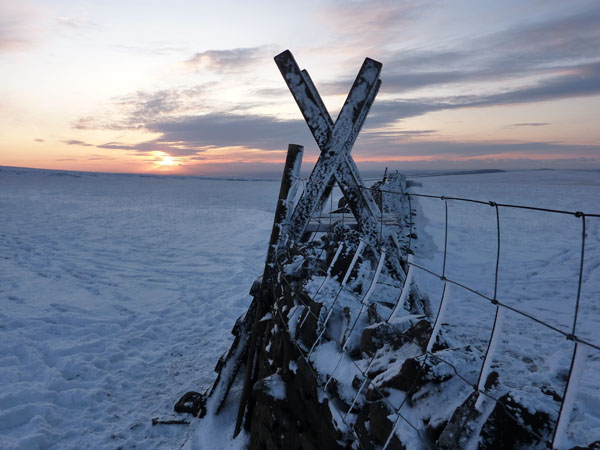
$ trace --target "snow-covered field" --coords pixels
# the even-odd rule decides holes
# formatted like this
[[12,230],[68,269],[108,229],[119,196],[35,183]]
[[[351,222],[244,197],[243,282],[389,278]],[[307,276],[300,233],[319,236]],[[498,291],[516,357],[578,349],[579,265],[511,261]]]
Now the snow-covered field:
[[[203,391],[212,382],[215,360],[230,346],[233,322],[249,306],[249,288],[262,269],[279,183],[275,181],[240,181],[130,175],[91,174],[0,168],[0,448],[181,448],[222,448],[232,430],[221,428],[209,430],[209,424],[151,426],[151,418],[171,414],[173,403],[187,390]],[[573,315],[580,256],[581,219],[544,213],[500,209],[502,241],[498,298],[568,331]],[[600,213],[600,172],[536,171],[419,178],[418,192]],[[492,294],[496,253],[496,219],[493,207],[449,202],[449,236],[446,276]],[[518,358],[526,350],[531,358],[509,366],[523,369],[500,375],[516,384],[523,373],[535,373],[535,383],[554,383],[557,376],[568,370],[570,343],[540,327],[507,317],[498,362],[516,345]],[[600,218],[587,220],[586,256],[578,334],[600,345]],[[590,349],[580,381],[570,440],[587,444],[600,438],[600,382],[596,379],[600,354]],[[444,322],[475,345],[487,334],[493,319],[493,308],[454,288]],[[444,222],[444,201],[420,199],[425,218],[424,232],[432,237],[435,247],[417,253],[415,261],[441,272]],[[430,294],[434,308],[438,305],[441,282],[423,273],[414,273],[420,286]]]
[[3,168],[0,172],[0,408],[0,449],[72,448],[179,448],[186,436],[187,426],[151,426],[151,418],[171,414],[174,402],[186,391],[206,388],[213,379],[216,360],[230,346],[233,322],[249,305],[248,291],[263,265],[279,182],[250,182],[20,170]]
[[[581,257],[582,219],[576,216],[501,207],[499,211],[501,240],[497,295],[500,301],[568,333],[572,331],[576,303]],[[554,209],[595,213],[600,212],[600,172],[554,171],[530,171],[426,178],[418,179],[424,186],[413,188],[416,192]],[[505,385],[528,396],[531,409],[545,410],[552,417],[558,416],[558,403],[540,391],[554,391],[562,397],[573,351],[573,344],[562,335],[516,313],[501,309],[503,313],[491,366]],[[446,277],[493,297],[497,247],[497,225],[495,208],[485,205],[448,200],[448,233]],[[559,448],[570,448],[576,445],[586,446],[600,438],[600,351],[585,347],[588,356],[579,358],[584,364],[573,379],[575,406]],[[484,352],[493,326],[495,307],[485,300],[457,286],[450,285],[450,293],[446,292],[444,326],[457,335],[463,344],[471,344]],[[600,346],[600,218],[586,218],[585,258],[576,335]],[[434,249],[427,248],[415,255],[415,262],[441,274],[443,269],[445,209],[443,200],[418,198],[425,217],[424,231],[434,240]],[[440,280],[420,270],[414,270],[418,285],[428,293],[436,312],[440,301],[443,284]]]

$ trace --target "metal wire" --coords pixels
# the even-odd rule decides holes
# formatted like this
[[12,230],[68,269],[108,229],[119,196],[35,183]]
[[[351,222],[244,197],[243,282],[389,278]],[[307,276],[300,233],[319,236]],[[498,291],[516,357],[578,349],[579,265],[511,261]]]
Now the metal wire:
[[[362,375],[364,379],[353,400],[349,409],[342,419],[355,435],[358,446],[362,447],[353,425],[346,422],[366,385],[372,386],[380,395],[383,400],[397,416],[384,448],[389,444],[401,419],[415,430],[424,444],[430,446],[430,442],[421,435],[420,429],[409,421],[400,412],[421,375],[428,358],[451,367],[456,377],[471,387],[475,392],[496,402],[515,423],[520,424],[520,420],[497,398],[485,390],[483,376],[490,354],[490,347],[498,332],[498,317],[502,308],[516,313],[562,335],[575,343],[568,376],[551,443],[533,430],[527,430],[543,443],[553,448],[559,423],[564,420],[565,397],[569,389],[578,348],[580,344],[600,351],[600,346],[576,336],[576,329],[579,311],[585,257],[586,217],[598,218],[600,214],[593,214],[521,205],[506,204],[465,198],[393,191],[359,186],[361,188],[380,192],[381,197],[380,240],[383,236],[383,193],[400,195],[407,199],[409,208],[409,235],[406,268],[414,267],[435,276],[444,282],[442,297],[429,340],[426,351],[416,358],[423,357],[421,365],[409,391],[398,407],[393,406],[369,376],[369,371],[376,358],[375,353],[364,369],[350,357],[349,359]],[[578,287],[572,328],[570,334],[554,326],[527,313],[498,300],[498,283],[501,241],[499,208],[513,208],[557,214],[572,215],[582,219],[582,232]],[[493,297],[488,296],[464,284],[446,277],[448,234],[448,200],[491,206],[495,208],[497,229],[497,246]],[[495,306],[494,324],[479,373],[478,382],[474,384],[459,372],[454,365],[437,354],[430,351],[431,340],[436,338],[438,325],[444,304],[447,283],[457,286],[489,302]],[[410,261],[409,257],[412,252],[413,220],[411,197],[433,198],[443,200],[445,204],[445,221],[443,266],[441,275],[432,270]],[[318,344],[327,324],[326,320],[323,329],[307,356],[292,336],[292,341],[319,381],[318,374],[310,362],[310,355]],[[310,313],[318,322],[319,318],[304,301],[301,295],[294,295],[305,307],[307,311],[305,319]],[[356,299],[362,306],[351,329],[351,333],[363,310],[364,302]],[[349,335],[341,347],[341,356],[348,355],[346,345]],[[337,368],[337,364],[324,385],[325,391]],[[388,325],[393,313],[387,319],[383,319],[375,309],[376,316]],[[296,291],[284,274],[282,278],[291,290]],[[334,304],[344,287],[342,284],[334,299]],[[287,326],[287,322],[278,310],[283,323]],[[402,334],[395,327],[391,326],[392,331]],[[406,284],[407,276],[403,289],[411,289]],[[378,283],[375,276],[371,284]],[[279,265],[281,274],[284,273]]]
[[576,302],[573,324],[572,329],[572,335],[574,336],[576,332],[576,328],[579,310],[583,273],[584,268],[585,250],[586,229],[586,225],[585,214],[581,213],[582,225],[581,250],[581,255],[580,262],[578,282]]
[[446,268],[447,255],[448,233],[448,203],[446,199],[444,199],[445,213],[445,218],[444,241],[444,247],[443,260],[442,277],[445,278]]
[[[428,357],[434,360],[447,365],[452,369],[456,377],[472,388],[476,392],[494,401],[502,407],[504,411],[516,424],[520,424],[520,420],[496,397],[484,390],[479,389],[478,385],[473,383],[461,374],[453,364],[436,354],[428,351],[414,358],[424,357],[418,372],[412,384],[413,389],[420,376]],[[372,359],[365,371],[351,358],[348,358],[351,362],[359,371],[367,384],[371,386],[380,396],[383,400],[398,416],[393,428],[394,431],[400,419],[404,420],[409,426],[415,430],[424,444],[430,447],[430,443],[422,437],[421,433],[417,426],[413,424],[404,416],[400,412],[401,408],[405,405],[409,397],[409,392],[398,407],[394,407],[385,396],[379,387],[369,378],[368,371],[373,361]],[[307,314],[311,314],[317,321],[319,317],[315,315],[307,304],[302,300],[302,296],[297,295],[295,298],[300,300],[301,303],[307,307]],[[542,442],[550,446],[550,443],[537,433],[532,430],[527,430]],[[294,289],[285,276],[283,278],[291,289]],[[326,388],[332,377],[329,377],[327,381],[322,387]],[[304,356],[304,350],[302,354],[305,358],[307,363],[312,367],[310,360]],[[344,423],[349,426],[346,420],[349,414],[346,414],[343,418]],[[358,394],[353,401],[352,405],[353,407],[359,394]],[[342,355],[348,352],[342,347]],[[355,435],[356,433],[352,426],[350,426]],[[393,327],[398,333],[402,333]],[[364,381],[362,388],[364,390]],[[299,346],[295,346],[301,350]]]
[[410,262],[408,264],[439,278],[440,280],[445,281],[462,288],[486,300],[495,305],[497,305],[516,313],[550,329],[562,335],[566,338],[586,345],[600,351],[600,346],[572,334],[564,331],[527,313],[520,310],[509,305],[489,297],[484,294],[461,283],[438,274],[431,270],[417,264]]
[[[501,207],[508,208],[513,208],[554,213],[559,214],[572,215],[578,217],[584,215],[587,217],[593,217],[600,218],[600,213],[586,213],[579,211],[573,211],[545,208],[523,205],[492,202],[460,197],[408,192],[387,190],[381,189],[381,192],[410,197],[418,197],[467,202]],[[361,186],[361,189],[370,190],[380,190],[380,189],[370,188],[365,186]]]

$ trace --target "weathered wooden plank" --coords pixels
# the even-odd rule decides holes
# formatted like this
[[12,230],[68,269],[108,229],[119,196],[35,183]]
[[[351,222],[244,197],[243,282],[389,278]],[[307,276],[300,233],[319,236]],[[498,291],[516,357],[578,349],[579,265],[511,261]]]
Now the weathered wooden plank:
[[256,314],[257,301],[253,300],[248,310],[243,317],[239,319],[237,326],[237,335],[221,366],[217,377],[211,389],[207,399],[207,413],[217,415],[220,411],[247,353],[250,338]]
[[373,102],[379,88],[380,82],[377,78],[381,67],[379,63],[367,58],[361,69],[336,122],[332,130],[330,138],[322,149],[321,155],[310,176],[305,193],[300,200],[294,211],[290,228],[290,237],[294,240],[298,239],[303,233],[308,221],[313,214],[329,183],[349,152],[358,134],[370,107]]
[[255,315],[252,328],[247,345],[246,370],[244,376],[244,383],[242,389],[234,433],[235,438],[241,430],[244,415],[252,387],[256,378],[255,375],[255,368],[258,334],[258,329],[260,326],[260,321],[267,309],[265,305],[269,301],[264,298],[265,293],[264,289],[260,289],[253,299],[256,303]]
[[318,105],[306,83],[299,67],[290,51],[287,50],[274,57],[274,60],[289,88],[311,131],[317,142],[324,142],[329,140],[330,135],[330,131],[327,125],[327,121]]
[[315,103],[315,106],[319,109],[321,117],[325,124],[321,125],[323,127],[327,127],[328,132],[315,135],[316,134],[312,133],[319,148],[323,151],[327,143],[327,139],[323,139],[324,136],[329,137],[334,126],[334,122],[331,117],[307,70],[303,69],[301,72],[306,88],[310,93]]
[[291,217],[294,209],[298,188],[302,183],[299,177],[302,161],[302,153],[295,160],[293,165],[289,171],[289,175],[292,180],[292,184],[286,199],[286,218],[282,225],[282,229],[280,239],[280,245],[285,245],[289,238],[289,226]]
[[[306,70],[302,70],[302,75],[315,102],[321,113],[331,130],[333,130],[334,123],[321,97],[310,76]],[[342,161],[349,165],[347,173],[352,174],[352,180],[340,179],[339,174],[335,174],[336,180],[341,187],[344,184],[356,186],[364,186],[357,167],[349,153],[350,147],[345,148],[348,152],[347,157]],[[364,207],[368,208],[372,215],[376,216],[379,212],[376,203],[374,202],[370,192],[363,190],[363,194],[358,196],[362,204],[359,209],[362,211]],[[328,183],[317,209],[320,212],[323,208],[323,204],[331,194],[333,183]],[[359,129],[353,129],[351,134],[355,137],[352,142],[353,145],[364,121],[364,119],[354,125]],[[314,136],[317,143],[321,149],[325,148],[325,142],[319,142],[320,136]],[[368,111],[368,109],[365,113],[365,118]]]
[[[346,186],[353,192],[343,192],[354,212],[364,218],[370,215],[376,217],[380,214],[379,210],[369,190],[361,189],[364,185],[353,159],[347,150],[339,169],[336,173],[336,178],[340,187]],[[363,116],[358,120],[357,125],[353,130],[352,140],[351,141],[353,145],[360,131],[381,84],[379,79],[369,96],[369,100],[361,112]]]
[[[340,187],[347,186],[354,191],[351,194],[353,204],[356,200],[359,204],[350,205],[353,211],[362,216],[366,215],[364,209],[367,208],[370,215],[378,216],[380,212],[369,191],[359,188],[364,185],[353,159],[349,154],[349,147],[347,147],[348,153],[343,163],[348,165],[347,170],[335,173],[335,177]],[[328,125],[332,129],[334,124],[309,74],[306,70],[302,70],[302,74],[310,92]],[[333,183],[328,183],[317,209],[320,212],[323,208],[323,204],[331,194]],[[365,119],[357,121],[358,129],[353,129],[354,141],[356,138]],[[320,148],[324,147],[325,142],[318,142],[318,136],[314,136]],[[366,118],[368,108],[364,113]],[[349,174],[350,177],[344,176]]]
[[[305,82],[314,100],[329,128],[331,135],[331,130],[333,129],[334,123],[326,107],[307,70],[303,69],[301,72]],[[326,201],[330,196],[332,192],[334,184],[330,181],[327,185],[314,211],[322,212]],[[313,135],[322,152],[325,147],[326,141],[321,140],[322,134],[320,135]]]
[[[347,168],[347,172],[339,175],[350,174],[350,179],[338,178],[338,184],[346,184],[350,186],[356,186],[365,187],[364,183],[361,178],[360,173],[352,157],[349,154],[345,161]],[[371,214],[377,217],[381,212],[370,191],[366,189],[361,189],[362,197],[364,197],[364,201]]]
[[[349,152],[362,126],[381,83],[378,78],[381,68],[381,64],[368,58],[364,62],[337,120],[333,122],[308,72],[300,69],[290,52],[286,51],[275,58],[287,84],[309,126],[317,143],[321,149],[321,155],[309,179],[306,190],[295,209],[291,220],[290,233],[292,239],[297,239],[304,234],[311,216],[323,209],[323,204],[331,193],[333,176],[337,181],[345,196],[362,232],[371,240],[376,240],[378,235],[378,221],[380,212],[370,192],[365,189],[358,170]],[[344,136],[346,140],[340,143],[340,136]],[[366,95],[360,96],[361,88]]]
[[299,170],[304,149],[302,145],[289,144],[277,203],[273,226],[268,249],[263,276],[263,283],[269,283],[270,278],[274,270],[278,244],[281,238],[287,216],[288,204],[287,199],[294,180],[294,172]]
[[[296,232],[292,231],[292,236],[297,237],[302,235],[306,221],[318,209],[311,203],[315,197],[319,200],[324,196],[331,179],[335,176],[350,204],[353,213],[365,219],[365,226],[370,220],[365,218],[371,214],[377,216],[378,209],[369,192],[358,188],[362,183],[359,176],[354,175],[359,173],[348,168],[349,152],[357,137],[361,126],[377,93],[380,84],[378,81],[370,92],[361,114],[350,135],[340,151],[333,156],[328,157],[327,149],[321,155],[308,181],[306,193],[306,197],[301,198],[294,212],[293,222],[296,227]],[[348,190],[350,186],[356,186],[353,191]],[[366,230],[373,227],[365,227]]]
[[[335,175],[338,180],[339,185],[350,209],[357,220],[360,231],[365,235],[364,239],[370,242],[374,242],[377,240],[379,212],[377,207],[372,199],[370,192],[361,188],[355,181],[350,171],[350,167],[346,162],[339,165]],[[366,199],[368,195],[376,211],[371,210],[369,203]]]
[[304,147],[299,145],[289,144],[278,199],[262,280],[260,291],[254,296],[257,302],[256,315],[249,341],[247,353],[246,371],[240,401],[234,435],[235,437],[240,432],[246,407],[249,402],[250,392],[256,380],[255,365],[258,334],[259,335],[260,320],[271,305],[266,303],[273,300],[272,296],[268,295],[268,287],[272,281],[272,277],[277,273],[276,265],[277,251],[277,245],[281,236],[282,226],[287,215],[287,200],[293,181],[294,170],[299,170],[299,165],[302,158]]

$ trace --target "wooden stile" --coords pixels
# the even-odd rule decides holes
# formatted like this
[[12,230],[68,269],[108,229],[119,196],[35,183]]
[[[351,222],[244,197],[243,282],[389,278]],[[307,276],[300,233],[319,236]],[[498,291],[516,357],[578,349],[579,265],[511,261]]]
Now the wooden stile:
[[290,225],[290,237],[292,241],[300,240],[310,220],[330,192],[331,181],[335,178],[359,223],[360,230],[372,239],[376,239],[378,208],[369,192],[363,189],[359,173],[349,153],[358,135],[381,84],[379,77],[382,64],[367,57],[357,76],[344,105],[334,124],[307,71],[300,70],[290,51],[285,51],[274,58],[320,149],[321,153],[308,181],[307,186],[293,213]]

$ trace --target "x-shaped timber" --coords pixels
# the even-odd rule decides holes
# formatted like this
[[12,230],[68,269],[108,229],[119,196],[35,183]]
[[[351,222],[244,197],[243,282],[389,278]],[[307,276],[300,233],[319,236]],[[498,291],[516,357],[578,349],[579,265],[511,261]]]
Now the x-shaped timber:
[[356,218],[360,230],[373,242],[377,236],[377,218],[380,214],[379,209],[369,191],[361,188],[363,184],[356,166],[350,152],[364,122],[381,84],[380,75],[382,64],[366,57],[335,123],[329,114],[307,71],[300,69],[290,51],[286,50],[274,58],[321,151],[319,158],[311,174],[305,189],[292,215],[288,232],[291,242],[300,240],[312,217],[330,193],[333,179],[336,180]]
[[[293,212],[287,228],[287,240],[291,243],[300,241],[312,217],[330,194],[333,180],[337,181],[356,218],[358,226],[374,253],[378,253],[377,225],[380,212],[369,191],[364,188],[359,172],[350,154],[351,149],[358,135],[381,84],[379,77],[382,64],[367,57],[357,76],[337,119],[334,124],[307,71],[300,70],[290,51],[285,51],[275,57],[275,61],[304,117],[321,151],[319,158],[311,174],[305,189]],[[251,335],[241,334],[238,355],[228,356],[225,363],[232,367],[227,377],[217,384],[217,411],[224,400],[239,368],[242,355],[246,354],[246,371],[235,428],[234,437],[240,432],[245,412],[248,404],[248,418],[252,416],[254,401],[249,393],[257,378],[255,353],[258,337],[261,333],[259,326],[266,309],[265,299],[256,296],[252,304],[257,307]],[[287,198],[291,198],[288,191],[291,175],[297,171],[302,151],[301,146],[290,146],[280,194],[274,229],[269,246],[269,255],[281,237],[279,233],[281,223],[286,216]],[[397,256],[389,253],[387,259],[403,282],[407,277]],[[269,283],[272,256],[268,256],[262,283]]]

